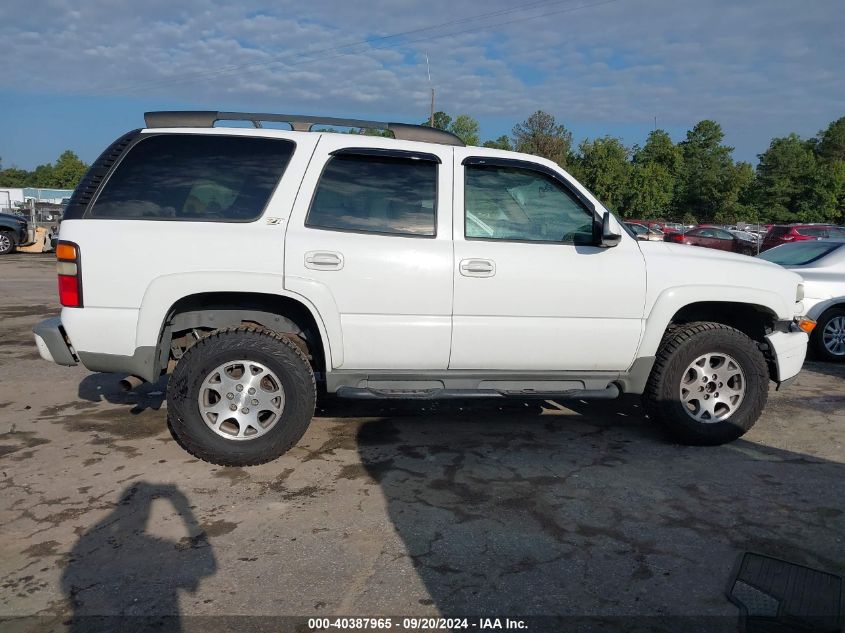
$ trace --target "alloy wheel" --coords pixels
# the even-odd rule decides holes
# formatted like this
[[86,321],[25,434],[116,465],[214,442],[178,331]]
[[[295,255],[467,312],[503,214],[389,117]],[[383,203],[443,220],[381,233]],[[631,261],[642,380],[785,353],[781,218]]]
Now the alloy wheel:
[[681,379],[679,394],[681,402],[688,415],[698,422],[709,423],[722,421],[730,417],[740,406],[745,396],[746,382],[742,368],[734,358],[724,353],[709,353],[698,357],[687,367]]

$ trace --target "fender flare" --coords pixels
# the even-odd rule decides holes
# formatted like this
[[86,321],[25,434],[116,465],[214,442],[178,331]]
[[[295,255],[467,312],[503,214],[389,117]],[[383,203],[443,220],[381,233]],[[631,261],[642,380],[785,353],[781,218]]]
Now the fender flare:
[[307,308],[317,324],[325,353],[327,368],[338,366],[343,362],[342,332],[339,312],[331,297],[315,297],[315,301],[285,289],[282,274],[236,272],[228,271],[201,271],[166,275],[155,278],[146,288],[138,315],[135,343],[137,347],[158,345],[165,319],[169,311],[179,300],[192,295],[208,293],[253,293],[285,297],[295,300]]
[[697,303],[738,303],[766,311],[781,319],[792,318],[790,306],[785,306],[781,296],[777,293],[765,289],[755,288],[712,285],[695,285],[693,286],[676,286],[665,289],[658,295],[645,319],[644,329],[637,356],[654,356],[666,330],[675,315],[686,306]]

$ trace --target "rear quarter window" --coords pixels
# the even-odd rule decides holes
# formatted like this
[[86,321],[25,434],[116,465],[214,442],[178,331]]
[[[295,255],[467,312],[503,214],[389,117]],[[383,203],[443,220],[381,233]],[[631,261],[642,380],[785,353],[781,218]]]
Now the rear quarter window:
[[143,138],[131,148],[107,181],[87,215],[92,218],[236,222],[252,221],[260,216],[294,152],[294,143],[288,140],[217,135],[171,135],[163,134]]

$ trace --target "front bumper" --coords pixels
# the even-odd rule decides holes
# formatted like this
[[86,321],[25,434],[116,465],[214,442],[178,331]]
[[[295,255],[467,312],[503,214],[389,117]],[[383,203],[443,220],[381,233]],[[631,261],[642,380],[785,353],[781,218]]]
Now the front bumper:
[[60,317],[53,317],[40,322],[33,327],[33,332],[36,346],[42,358],[60,365],[69,366],[74,366],[78,363],[73,350],[62,327]]
[[780,386],[785,386],[791,382],[800,371],[806,356],[809,337],[807,333],[794,326],[787,332],[774,332],[765,337],[770,350],[774,368],[773,380]]

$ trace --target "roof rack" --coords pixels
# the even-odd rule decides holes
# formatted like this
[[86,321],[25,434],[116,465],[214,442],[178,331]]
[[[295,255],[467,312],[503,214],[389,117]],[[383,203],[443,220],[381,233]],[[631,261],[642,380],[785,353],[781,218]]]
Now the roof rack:
[[147,128],[197,127],[214,127],[215,122],[225,120],[250,121],[257,128],[262,128],[261,122],[277,122],[288,123],[294,131],[311,131],[313,126],[319,124],[357,128],[389,130],[398,140],[416,141],[458,146],[465,146],[464,142],[457,136],[449,132],[427,126],[388,122],[304,115],[289,115],[285,114],[203,111],[159,111],[144,113]]

